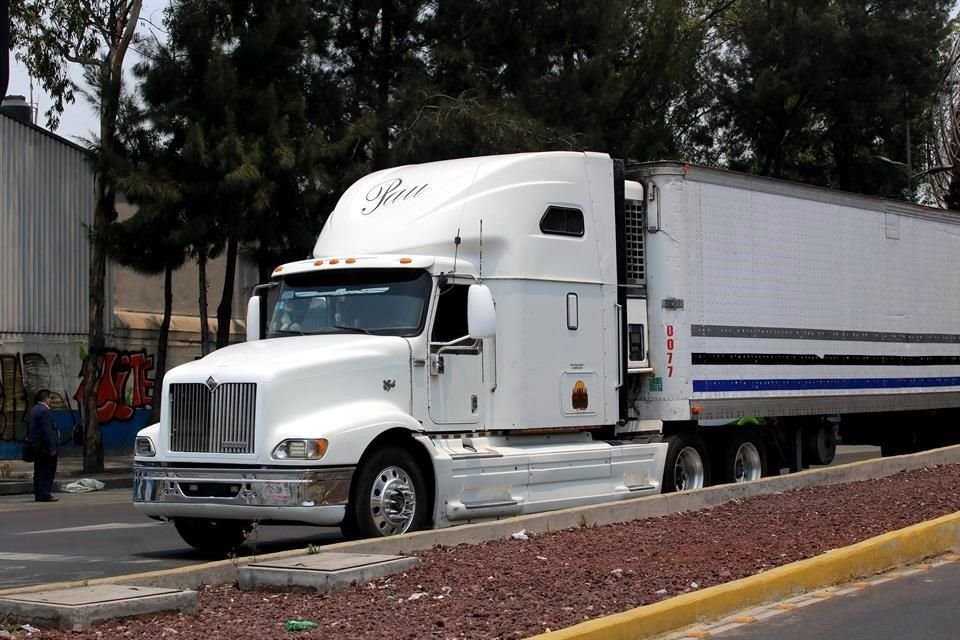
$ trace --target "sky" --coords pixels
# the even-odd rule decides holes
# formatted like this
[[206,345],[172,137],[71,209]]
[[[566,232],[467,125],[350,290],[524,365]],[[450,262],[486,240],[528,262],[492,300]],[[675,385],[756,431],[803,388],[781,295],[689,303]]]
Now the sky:
[[[56,133],[72,141],[82,144],[84,139],[92,139],[98,127],[98,120],[95,112],[82,96],[77,95],[75,103],[65,105],[60,124]],[[31,82],[26,68],[11,56],[10,65],[10,77],[7,91],[7,95],[24,95],[30,102],[31,92]],[[152,28],[145,20],[162,30],[163,10],[169,4],[169,0],[144,0],[139,31],[143,33]],[[47,129],[44,114],[53,102],[42,89],[38,82],[34,80],[32,93],[34,105],[36,109],[36,124]],[[132,49],[127,55],[125,67],[128,69],[140,59]],[[80,71],[74,67],[72,77],[79,84],[82,78]]]

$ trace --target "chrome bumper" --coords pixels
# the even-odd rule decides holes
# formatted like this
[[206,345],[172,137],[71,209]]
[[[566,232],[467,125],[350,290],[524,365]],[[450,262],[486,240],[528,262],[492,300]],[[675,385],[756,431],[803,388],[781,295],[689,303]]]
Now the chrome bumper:
[[215,515],[222,517],[260,519],[295,520],[319,524],[338,524],[342,519],[349,498],[353,467],[346,467],[311,470],[299,469],[221,469],[142,466],[134,464],[133,502],[136,508],[148,515],[166,517]]

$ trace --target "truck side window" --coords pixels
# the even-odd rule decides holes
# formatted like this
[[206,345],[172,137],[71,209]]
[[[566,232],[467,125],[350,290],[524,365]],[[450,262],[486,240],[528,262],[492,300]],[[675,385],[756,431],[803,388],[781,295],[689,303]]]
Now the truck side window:
[[441,286],[431,337],[432,342],[449,342],[468,335],[467,310],[467,300],[469,285],[461,284]]
[[540,221],[540,230],[545,234],[581,237],[584,235],[584,219],[582,211],[574,208],[550,206],[543,215]]

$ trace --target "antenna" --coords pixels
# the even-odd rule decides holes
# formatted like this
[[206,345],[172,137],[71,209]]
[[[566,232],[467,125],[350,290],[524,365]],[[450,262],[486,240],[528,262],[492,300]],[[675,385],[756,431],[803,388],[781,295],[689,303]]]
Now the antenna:
[[455,249],[454,261],[453,266],[453,273],[456,273],[456,266],[458,251],[459,247],[461,243],[460,229],[458,226],[457,234],[454,239]]
[[482,279],[482,223],[483,225],[482,218],[479,221],[480,228],[479,239],[479,274]]

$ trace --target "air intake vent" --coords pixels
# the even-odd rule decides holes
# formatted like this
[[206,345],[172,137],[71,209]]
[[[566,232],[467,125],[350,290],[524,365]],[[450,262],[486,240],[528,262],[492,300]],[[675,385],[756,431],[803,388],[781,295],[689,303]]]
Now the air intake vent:
[[644,230],[644,203],[639,200],[626,199],[625,204],[626,274],[626,284],[646,286],[645,261]]
[[249,454],[254,452],[255,417],[256,409],[256,383],[228,383],[218,384],[189,383],[185,384],[170,384],[170,450],[178,452],[237,454]]

